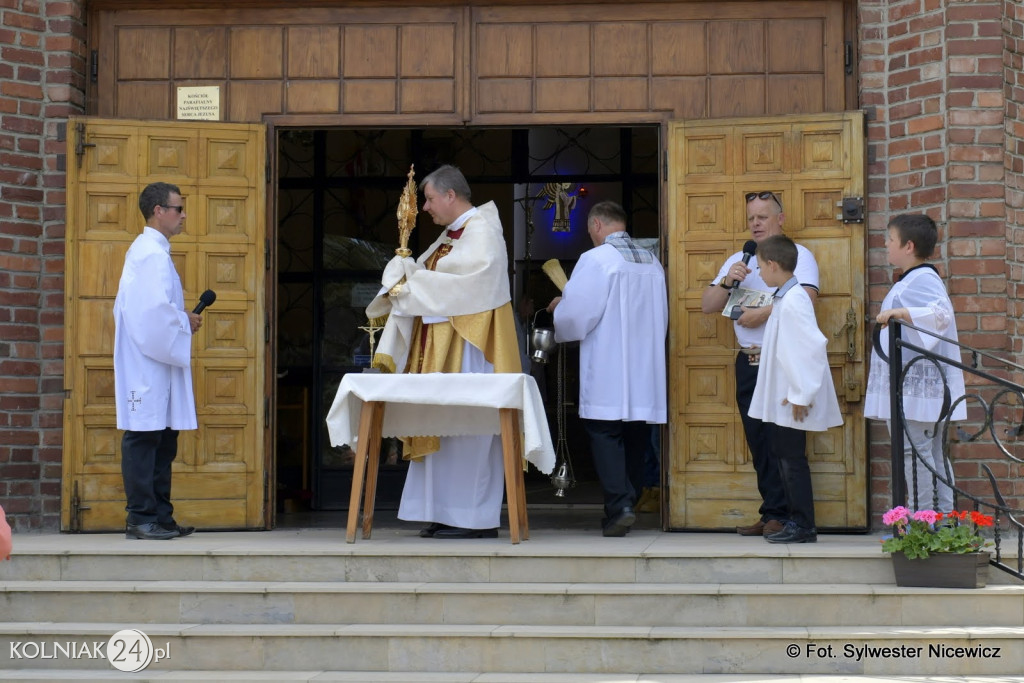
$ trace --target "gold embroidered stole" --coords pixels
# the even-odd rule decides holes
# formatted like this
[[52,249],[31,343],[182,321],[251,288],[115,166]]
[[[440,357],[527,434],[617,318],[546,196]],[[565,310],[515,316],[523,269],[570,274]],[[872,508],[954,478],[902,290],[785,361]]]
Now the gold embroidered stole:
[[[414,320],[411,346],[406,372],[419,374],[434,372],[459,373],[462,365],[463,341],[467,341],[482,352],[486,360],[493,365],[495,373],[521,373],[522,368],[511,303],[507,302],[499,308],[478,313],[451,317],[446,321],[424,325],[420,316]],[[440,449],[440,438],[436,436],[403,437],[403,457],[408,460],[417,460]],[[424,263],[427,268],[434,270],[438,261],[451,251],[453,245],[444,242]]]

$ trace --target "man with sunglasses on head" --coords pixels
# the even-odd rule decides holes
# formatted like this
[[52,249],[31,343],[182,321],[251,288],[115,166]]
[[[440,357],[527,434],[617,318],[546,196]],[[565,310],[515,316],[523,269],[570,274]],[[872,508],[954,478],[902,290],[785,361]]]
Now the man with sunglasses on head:
[[[758,373],[758,351],[762,344],[764,328],[773,307],[769,305],[757,308],[743,307],[732,315],[734,328],[740,350],[735,362],[737,404],[755,471],[762,504],[759,509],[760,518],[753,525],[737,527],[736,532],[745,536],[769,536],[782,531],[788,518],[788,511],[785,484],[777,455],[773,453],[764,422],[748,415]],[[729,257],[702,296],[702,311],[707,314],[722,313],[732,291],[736,287],[770,293],[775,290],[763,281],[758,271],[756,251],[752,257],[740,250]],[[753,242],[759,243],[769,237],[783,233],[784,214],[781,199],[773,191],[758,191],[745,194],[747,222]],[[794,275],[815,302],[818,293],[819,273],[813,254],[803,246],[797,244],[798,260]]]
[[186,216],[179,188],[167,183],[152,183],[140,193],[139,208],[147,224],[128,249],[113,309],[115,327],[114,354],[115,401],[118,429],[122,429],[121,467],[127,502],[126,536],[130,539],[165,540],[193,533],[194,527],[178,525],[172,516],[171,491],[171,468],[177,452],[178,430],[196,430],[197,424],[190,366],[192,336],[202,325],[202,316],[185,310],[182,286],[170,254],[170,238],[181,233]]

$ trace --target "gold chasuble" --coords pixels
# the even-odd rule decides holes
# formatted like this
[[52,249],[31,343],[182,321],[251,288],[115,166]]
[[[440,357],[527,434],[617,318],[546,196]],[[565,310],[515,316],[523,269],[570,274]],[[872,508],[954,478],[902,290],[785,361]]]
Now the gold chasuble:
[[[496,373],[519,373],[523,372],[508,287],[507,256],[494,203],[487,203],[458,230],[448,230],[417,263],[405,260],[406,281],[398,294],[387,297],[381,296],[367,309],[368,315],[379,315],[387,303],[392,310],[372,365],[386,372],[394,372],[405,357],[404,372],[418,374],[439,372],[458,373],[462,367],[463,343],[468,342],[481,351]],[[405,460],[419,459],[440,449],[440,436],[402,437]],[[438,321],[424,324],[423,315]]]

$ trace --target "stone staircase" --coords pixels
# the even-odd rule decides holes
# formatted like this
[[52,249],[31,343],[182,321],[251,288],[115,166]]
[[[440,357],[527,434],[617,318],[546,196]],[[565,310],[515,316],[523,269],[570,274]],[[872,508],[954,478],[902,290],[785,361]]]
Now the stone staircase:
[[[167,542],[128,541],[120,535],[17,535],[12,562],[0,563],[0,680],[277,680],[618,683],[626,681],[838,681],[861,675],[873,680],[1009,681],[1024,674],[1024,586],[993,568],[986,589],[897,589],[888,557],[880,552],[877,536],[823,535],[815,545],[778,546],[730,534],[677,534],[639,529],[623,539],[605,539],[593,531],[531,529],[531,540],[515,546],[506,540],[440,541],[416,538],[414,527],[375,529],[373,539],[344,544],[344,529],[300,529],[253,533],[201,533]],[[107,641],[122,629],[138,629],[148,636],[156,658],[138,673],[121,673],[106,658]]]

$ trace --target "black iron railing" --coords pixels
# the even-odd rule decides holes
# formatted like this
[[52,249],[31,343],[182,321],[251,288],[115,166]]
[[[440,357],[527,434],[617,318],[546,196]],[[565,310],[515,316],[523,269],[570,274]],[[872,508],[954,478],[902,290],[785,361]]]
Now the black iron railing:
[[[1024,367],[988,352],[979,350],[913,325],[894,320],[890,322],[888,349],[882,349],[880,338],[882,326],[876,326],[873,337],[875,351],[888,362],[891,405],[892,506],[905,504],[907,490],[914,493],[910,500],[918,501],[917,463],[929,472],[932,479],[933,505],[938,510],[938,482],[952,488],[955,503],[962,507],[968,500],[975,510],[992,515],[995,522],[992,528],[994,553],[991,565],[1024,580],[1024,516],[1014,474],[1024,462],[1018,454],[1024,453],[1024,386],[1013,381],[1012,377],[1024,377]],[[932,429],[941,430],[942,468],[933,467],[928,458],[921,458],[911,439],[912,481],[906,482],[904,472],[906,421],[903,400],[904,382],[911,368],[918,363],[932,364],[939,369],[943,382],[942,412]],[[954,475],[954,459],[951,447],[955,443],[975,443],[989,462],[979,462],[984,478],[958,483]],[[922,335],[953,344],[961,350],[961,358],[946,358],[902,338],[902,327],[910,328]],[[944,366],[952,366],[964,371],[966,390],[963,396],[952,396]],[[972,410],[964,424],[951,424],[951,416],[961,403],[981,409],[981,415]],[[1004,555],[1004,545],[1016,540],[1016,560],[1011,564]],[[1012,491],[1011,500],[1007,500],[1004,491]],[[995,474],[991,465],[995,465],[1002,477]],[[962,362],[969,355],[969,365]]]

